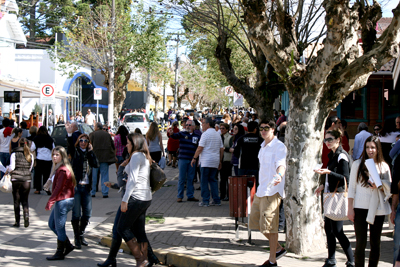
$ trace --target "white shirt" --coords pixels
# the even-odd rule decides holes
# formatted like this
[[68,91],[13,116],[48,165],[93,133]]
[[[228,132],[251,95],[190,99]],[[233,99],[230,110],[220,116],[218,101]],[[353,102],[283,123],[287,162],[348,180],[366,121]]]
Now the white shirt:
[[86,119],[86,123],[91,126],[93,126],[94,123],[93,123],[96,119],[96,118],[93,114],[92,112],[91,114],[87,114],[85,118]]
[[390,132],[392,133],[387,133],[385,136],[381,137],[379,137],[381,143],[392,143],[396,142],[396,138],[400,133],[400,132]]
[[[36,159],[40,160],[51,161],[52,159],[52,154],[51,156],[52,151],[45,147],[42,147],[37,149],[37,155]],[[34,142],[32,142],[30,150],[32,151],[36,150],[36,147]],[[52,148],[55,148],[54,142],[53,141]]]
[[224,147],[223,146],[222,140],[220,134],[213,128],[208,128],[202,135],[199,144],[199,146],[203,147],[203,151],[200,155],[200,166],[203,167],[214,168],[218,168],[220,161],[220,149]]
[[14,134],[9,135],[11,136],[4,137],[4,130],[7,128],[4,128],[0,130],[0,152],[3,153],[10,153],[9,148],[11,139],[14,137]]
[[355,138],[353,150],[353,156],[352,154],[353,160],[357,160],[360,158],[363,151],[365,142],[367,138],[371,136],[372,134],[365,130],[363,130],[355,136]]
[[277,186],[268,187],[269,183],[273,180],[274,175],[278,173],[276,171],[280,165],[286,168],[286,159],[287,149],[285,145],[275,137],[270,143],[266,144],[265,145],[265,141],[261,144],[261,148],[258,156],[260,164],[259,177],[259,186],[256,193],[257,197],[272,196],[278,192],[283,199],[285,196],[284,188],[285,182],[285,175],[283,175],[282,180]]

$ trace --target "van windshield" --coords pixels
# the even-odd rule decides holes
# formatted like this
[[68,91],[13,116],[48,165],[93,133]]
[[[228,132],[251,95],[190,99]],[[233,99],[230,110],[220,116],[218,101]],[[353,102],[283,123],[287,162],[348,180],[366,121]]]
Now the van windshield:
[[133,122],[143,122],[143,116],[141,115],[126,115],[124,121],[124,122],[128,123]]

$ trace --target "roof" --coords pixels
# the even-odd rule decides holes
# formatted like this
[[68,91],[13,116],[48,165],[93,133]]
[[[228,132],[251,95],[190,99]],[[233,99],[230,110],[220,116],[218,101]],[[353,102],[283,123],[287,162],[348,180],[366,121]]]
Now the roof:
[[394,58],[380,68],[379,71],[380,72],[393,72],[393,69],[395,64],[396,58]]
[[393,19],[389,17],[386,17],[382,18],[378,21],[376,27],[377,35],[378,39],[387,28],[390,24],[392,20]]

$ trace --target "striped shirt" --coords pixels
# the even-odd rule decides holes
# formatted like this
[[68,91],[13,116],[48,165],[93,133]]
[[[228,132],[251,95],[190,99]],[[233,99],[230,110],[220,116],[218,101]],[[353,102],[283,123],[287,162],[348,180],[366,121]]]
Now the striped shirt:
[[191,160],[193,157],[197,148],[199,143],[200,137],[199,135],[194,133],[184,132],[181,131],[170,136],[170,138],[177,139],[179,139],[180,144],[179,145],[179,154],[178,158],[181,159],[186,159]]
[[203,147],[203,151],[200,155],[200,166],[203,167],[214,168],[218,168],[220,161],[220,149],[223,148],[223,144],[220,135],[214,128],[208,128],[202,135],[199,144],[199,146]]

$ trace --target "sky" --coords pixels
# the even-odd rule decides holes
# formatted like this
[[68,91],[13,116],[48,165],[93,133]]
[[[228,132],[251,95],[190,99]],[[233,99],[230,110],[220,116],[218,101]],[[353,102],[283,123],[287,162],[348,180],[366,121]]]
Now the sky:
[[384,4],[382,8],[383,13],[383,17],[393,17],[393,14],[391,10],[395,8],[398,4],[400,2],[395,0],[391,0],[389,1],[385,4]]

